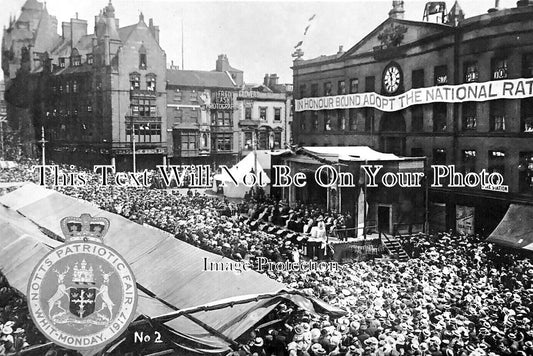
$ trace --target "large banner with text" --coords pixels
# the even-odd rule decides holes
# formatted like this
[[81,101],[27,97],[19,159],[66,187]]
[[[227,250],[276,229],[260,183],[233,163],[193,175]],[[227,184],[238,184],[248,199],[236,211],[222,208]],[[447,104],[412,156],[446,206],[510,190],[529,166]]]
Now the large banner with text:
[[311,97],[295,100],[295,108],[296,112],[324,110],[347,109],[353,108],[372,107],[384,111],[391,112],[401,110],[414,105],[442,102],[452,103],[468,101],[482,101],[502,99],[519,99],[533,97],[533,78],[525,79],[502,80],[479,83],[470,83],[458,85],[449,85],[412,89],[405,93],[394,96],[383,96],[374,92],[320,97]]

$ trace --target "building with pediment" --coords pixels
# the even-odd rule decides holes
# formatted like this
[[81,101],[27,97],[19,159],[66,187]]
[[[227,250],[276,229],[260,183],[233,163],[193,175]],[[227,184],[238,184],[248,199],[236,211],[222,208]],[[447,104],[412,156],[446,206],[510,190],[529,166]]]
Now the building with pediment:
[[[486,171],[500,173],[503,177],[507,191],[495,191],[487,186],[457,188],[429,186],[430,223],[439,230],[460,228],[461,219],[468,221],[466,232],[488,234],[501,219],[510,204],[531,204],[533,194],[533,97],[527,96],[515,99],[444,102],[435,101],[405,107],[400,110],[378,110],[370,105],[316,110],[311,109],[295,110],[293,127],[293,142],[302,146],[368,146],[376,150],[401,156],[427,157],[428,165],[455,165],[457,171],[463,173]],[[319,98],[328,103],[328,98],[352,94],[376,93],[390,101],[419,88],[442,87],[533,77],[533,7],[531,1],[518,1],[516,8],[507,9],[491,8],[487,13],[467,19],[457,2],[435,22],[404,20],[403,1],[394,1],[388,18],[355,45],[346,51],[341,47],[336,54],[306,60],[299,54],[293,63],[294,99]],[[425,15],[442,11],[445,2],[432,2],[427,4]]]
[[166,154],[166,55],[159,43],[159,29],[151,19],[146,23],[142,12],[137,23],[121,28],[111,1],[96,15],[94,33],[88,33],[86,20],[76,17],[61,24],[61,34],[57,34],[57,20],[48,14],[45,6],[36,0],[27,0],[18,19],[12,19],[4,32],[2,42],[2,67],[6,84],[6,99],[8,103],[8,115],[13,127],[20,129],[27,146],[23,148],[29,153],[40,150],[39,140],[43,129],[45,134],[47,157],[63,163],[107,164],[114,163],[119,170],[132,169],[133,147],[135,142],[138,169],[165,163]]

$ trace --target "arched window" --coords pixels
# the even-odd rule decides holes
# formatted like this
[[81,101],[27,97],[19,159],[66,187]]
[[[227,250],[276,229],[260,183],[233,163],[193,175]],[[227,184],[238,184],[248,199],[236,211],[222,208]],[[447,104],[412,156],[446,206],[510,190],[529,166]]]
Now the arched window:
[[141,45],[140,49],[139,50],[139,69],[147,69],[147,54],[144,45]]
[[140,88],[140,74],[135,72],[130,74],[130,90],[139,90]]
[[156,91],[156,75],[152,73],[146,75],[146,87],[148,91]]

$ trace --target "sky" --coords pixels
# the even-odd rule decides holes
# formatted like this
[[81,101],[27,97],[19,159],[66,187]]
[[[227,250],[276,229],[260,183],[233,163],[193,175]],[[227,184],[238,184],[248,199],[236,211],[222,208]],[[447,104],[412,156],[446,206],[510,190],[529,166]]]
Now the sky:
[[[138,23],[140,11],[144,14],[145,22],[151,17],[160,28],[160,44],[166,53],[168,64],[172,61],[181,67],[182,58],[181,53],[181,21],[183,25],[184,70],[214,70],[218,54],[226,54],[232,66],[244,71],[245,83],[261,83],[266,73],[278,73],[280,83],[292,83],[292,53],[296,44],[303,40],[302,48],[305,59],[337,53],[341,44],[346,51],[386,19],[392,6],[392,0],[312,1],[232,1],[132,0],[112,0],[116,17],[120,19],[120,27]],[[80,19],[88,19],[88,32],[92,34],[94,27],[94,16],[107,5],[108,0],[47,0],[48,12],[58,18],[58,33],[61,34],[61,22],[75,17],[77,12]],[[483,14],[494,5],[494,0],[458,0],[467,17]],[[0,15],[0,25],[7,26],[11,15],[19,16],[24,0],[2,0],[2,11]],[[426,1],[405,0],[405,19],[421,21]],[[500,0],[500,8],[516,8],[516,0]],[[447,0],[447,10],[451,9],[455,1]],[[303,35],[305,28],[310,24],[307,35]],[[314,20],[308,22],[315,13]]]

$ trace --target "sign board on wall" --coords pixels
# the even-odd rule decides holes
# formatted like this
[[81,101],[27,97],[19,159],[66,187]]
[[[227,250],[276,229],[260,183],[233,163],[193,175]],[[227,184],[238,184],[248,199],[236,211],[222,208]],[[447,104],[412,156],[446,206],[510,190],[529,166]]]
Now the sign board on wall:
[[295,100],[295,112],[307,111],[345,109],[353,108],[372,107],[384,111],[391,112],[401,110],[414,105],[442,102],[452,103],[468,101],[482,101],[504,99],[517,99],[533,97],[533,79],[524,79],[501,80],[478,83],[471,83],[456,85],[447,85],[413,89],[405,93],[394,96],[384,96],[372,92],[366,93],[319,97],[311,97]]
[[475,208],[466,206],[456,205],[456,229],[457,233],[467,235],[474,235],[474,224]]

